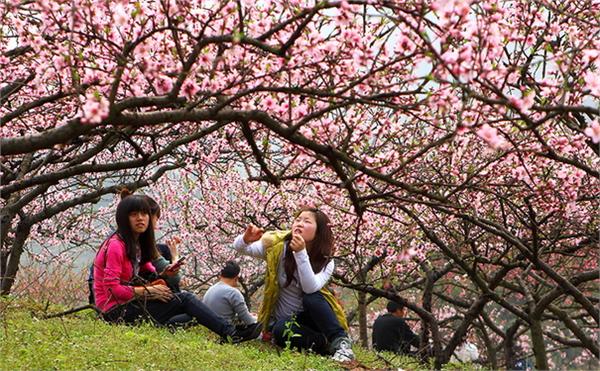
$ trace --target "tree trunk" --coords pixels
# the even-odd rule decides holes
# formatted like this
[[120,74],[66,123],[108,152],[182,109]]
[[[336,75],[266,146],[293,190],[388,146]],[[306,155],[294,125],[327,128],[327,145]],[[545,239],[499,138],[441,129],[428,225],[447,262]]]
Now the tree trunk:
[[22,221],[17,226],[16,232],[8,262],[5,275],[2,277],[0,287],[0,295],[4,296],[9,294],[14,283],[19,266],[20,258],[23,251],[23,247],[30,233],[31,227],[28,222]]
[[8,255],[9,257],[8,251],[0,250],[0,285],[2,281],[2,278],[6,275],[8,260]]
[[514,337],[520,326],[520,322],[517,321],[507,329],[506,334],[504,341],[505,365],[506,369],[511,369],[515,365],[516,361],[514,350],[514,343],[515,339]]
[[[434,276],[432,270],[427,270],[426,282],[425,287],[423,291],[422,302],[423,308],[427,311],[431,313],[432,311],[432,300],[433,286],[435,282]],[[428,322],[423,319],[421,319],[422,326],[420,335],[420,339],[419,350],[421,351],[420,356],[421,362],[426,362],[429,355],[429,336],[430,328]],[[424,266],[425,270],[428,267]]]
[[535,368],[538,370],[548,370],[548,364],[545,344],[544,340],[543,331],[540,320],[536,318],[532,318],[530,326],[532,341],[533,350],[536,362]]
[[433,345],[434,365],[434,370],[441,370],[444,363],[444,351],[443,353],[441,338],[437,321],[433,317],[429,324],[431,331]]
[[359,330],[360,342],[363,347],[368,348],[368,338],[367,315],[367,294],[364,292],[358,292],[358,301],[359,323]]
[[471,306],[465,314],[463,319],[448,342],[444,354],[443,363],[447,363],[450,359],[459,345],[463,343],[465,337],[472,323],[480,314],[490,299],[486,296],[480,296]]
[[495,345],[490,338],[484,326],[478,328],[486,348],[487,357],[487,361],[491,368],[492,369],[498,369],[497,360],[497,351]]
[[9,246],[9,242],[8,233],[15,217],[15,213],[3,209],[0,213],[0,281],[6,275],[8,260],[11,250]]

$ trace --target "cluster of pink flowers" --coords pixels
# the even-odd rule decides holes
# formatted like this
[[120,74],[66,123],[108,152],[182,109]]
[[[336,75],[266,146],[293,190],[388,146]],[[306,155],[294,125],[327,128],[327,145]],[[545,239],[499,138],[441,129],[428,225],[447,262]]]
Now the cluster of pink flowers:
[[85,102],[82,108],[82,113],[81,122],[87,124],[97,124],[101,122],[108,117],[109,113],[109,103],[107,99],[102,96],[98,96],[97,94],[88,94],[85,98]]

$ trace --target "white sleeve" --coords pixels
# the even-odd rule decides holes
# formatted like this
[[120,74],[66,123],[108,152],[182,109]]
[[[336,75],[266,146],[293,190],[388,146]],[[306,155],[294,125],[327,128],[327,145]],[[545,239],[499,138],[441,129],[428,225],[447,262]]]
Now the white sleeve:
[[307,251],[304,249],[298,252],[292,252],[296,261],[298,274],[301,287],[304,293],[309,294],[319,291],[329,280],[334,270],[334,263],[332,259],[321,272],[315,274],[312,269]]
[[243,239],[243,233],[242,235],[237,236],[232,246],[234,250],[244,255],[265,259],[266,259],[264,246],[260,240],[249,244],[246,244]]

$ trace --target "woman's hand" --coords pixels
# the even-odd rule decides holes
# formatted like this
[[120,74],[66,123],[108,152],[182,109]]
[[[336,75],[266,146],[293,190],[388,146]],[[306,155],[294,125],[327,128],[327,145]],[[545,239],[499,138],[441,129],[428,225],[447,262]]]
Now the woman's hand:
[[292,234],[292,238],[290,243],[290,247],[294,252],[298,252],[305,249],[306,245],[305,246],[305,241],[301,235],[297,234]]
[[180,269],[182,264],[177,265],[174,263],[172,263],[165,267],[165,268],[159,275],[159,276],[164,277],[170,277],[174,276],[178,273]]
[[146,297],[150,300],[158,300],[164,302],[169,302],[173,298],[173,294],[167,286],[163,285],[156,285],[152,286],[146,286]]
[[245,244],[249,244],[256,241],[260,240],[264,232],[264,230],[252,224],[249,224],[244,233],[243,238]]
[[186,288],[188,285],[188,280],[184,277],[182,277],[179,282],[179,286],[182,290]]
[[178,246],[181,242],[181,240],[178,236],[174,236],[166,242],[167,245],[171,253],[171,260],[173,261],[177,261],[179,257],[178,254]]

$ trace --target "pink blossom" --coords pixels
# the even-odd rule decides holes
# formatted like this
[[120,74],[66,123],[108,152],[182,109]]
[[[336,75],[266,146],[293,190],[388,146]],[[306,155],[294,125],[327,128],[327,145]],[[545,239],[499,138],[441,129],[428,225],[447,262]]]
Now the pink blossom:
[[585,87],[591,91],[591,94],[600,97],[600,73],[596,72],[589,71],[584,75]]
[[223,8],[223,12],[226,13],[230,13],[234,11],[235,11],[236,7],[236,3],[234,2],[230,2]]
[[527,170],[522,166],[519,167],[513,170],[512,174],[516,177],[517,180],[522,180],[526,179],[527,174]]
[[262,102],[262,106],[266,109],[268,110],[274,108],[275,106],[275,102],[273,98],[271,97],[266,97]]
[[323,50],[328,53],[332,54],[333,53],[337,50],[337,47],[335,43],[330,41],[328,42],[326,42],[323,46]]
[[201,54],[199,58],[199,63],[202,65],[208,65],[211,63],[211,59],[209,55],[207,54]]
[[461,48],[458,59],[461,61],[469,61],[473,59],[473,54],[474,54],[472,46],[468,44]]
[[505,142],[497,133],[497,129],[493,128],[487,124],[485,124],[477,131],[477,135],[483,139],[487,142],[489,146],[495,149],[498,149],[504,146]]
[[352,8],[348,2],[344,0],[344,1],[340,2],[340,6],[338,15],[336,19],[337,24],[341,26],[345,26],[350,24],[352,19],[352,14],[351,12]]
[[589,63],[595,61],[599,56],[600,58],[600,50],[588,49],[583,51],[583,57],[582,59],[584,63]]
[[95,124],[99,123],[108,116],[109,112],[109,102],[102,96],[99,97],[94,94],[87,94],[86,97],[86,101],[82,108],[83,116],[80,122],[90,124]]
[[557,172],[557,177],[560,179],[565,179],[567,178],[569,174],[567,170],[563,168]]
[[114,8],[113,19],[116,25],[120,27],[123,27],[127,25],[129,16],[128,15],[126,9],[121,4],[117,4]]
[[91,84],[99,81],[99,77],[95,70],[90,69],[86,69],[82,79],[82,82],[85,84]]
[[170,92],[172,90],[173,84],[172,80],[169,77],[165,76],[161,76],[156,79],[155,83],[155,87],[157,91],[158,94],[166,94]]
[[448,19],[454,14],[464,17],[468,14],[470,10],[469,1],[461,0],[438,0],[431,3],[430,8],[437,12],[441,12],[443,17]]
[[67,65],[65,58],[62,56],[56,56],[51,60],[53,60],[54,66],[58,69],[62,69],[66,67]]
[[187,79],[183,84],[182,87],[182,91],[183,95],[189,99],[192,99],[199,90],[199,88],[195,81],[191,79]]
[[403,53],[407,52],[410,53],[414,50],[414,45],[409,38],[403,35],[400,39],[398,43],[398,47],[400,52]]
[[525,114],[528,114],[530,109],[534,103],[535,93],[530,92],[528,93],[523,93],[522,97],[514,96],[510,96],[508,99],[509,101],[516,109]]
[[352,10],[352,6],[349,4],[347,0],[342,0],[340,3],[340,8],[347,11],[351,11]]
[[587,136],[591,138],[593,143],[599,143],[600,141],[600,124],[598,120],[595,120],[591,125],[586,128],[584,132]]
[[461,126],[463,125],[459,126],[458,126],[456,130],[457,135],[461,135],[465,134],[469,130],[467,126]]
[[442,60],[448,64],[453,64],[457,62],[458,60],[458,52],[454,50],[448,50],[441,56]]

